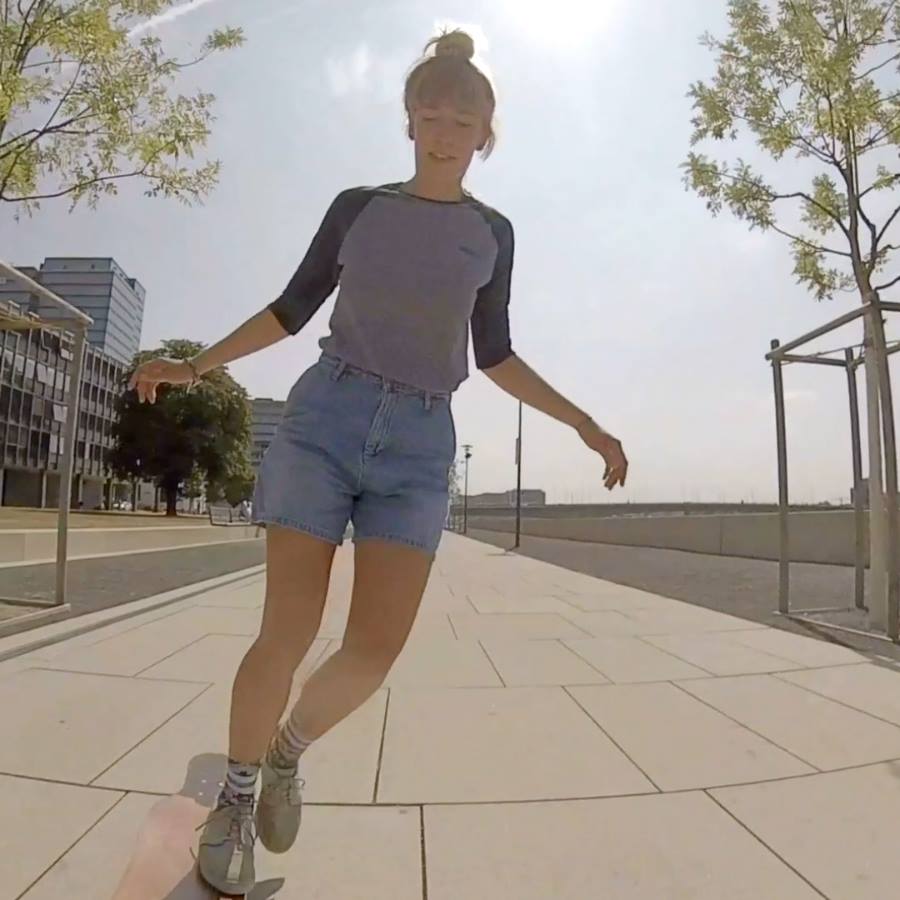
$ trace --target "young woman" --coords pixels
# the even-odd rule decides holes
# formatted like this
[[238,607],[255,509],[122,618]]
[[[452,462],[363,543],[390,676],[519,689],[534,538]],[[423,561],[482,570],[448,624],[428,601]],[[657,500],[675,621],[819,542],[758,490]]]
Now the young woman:
[[[466,377],[470,328],[476,366],[508,394],[574,428],[584,443],[605,459],[605,487],[624,485],[628,465],[619,442],[539,377],[512,350],[507,318],[514,242],[511,222],[464,190],[462,182],[475,152],[487,157],[493,147],[495,96],[489,80],[473,62],[472,38],[457,30],[433,39],[405,83],[408,134],[415,147],[415,175],[406,182],[345,190],[334,199],[307,253],[282,295],[225,339],[189,361],[156,360],[143,364],[131,379],[143,402],[154,402],[158,384],[193,384],[207,371],[274,344],[303,327],[339,283],[340,289],[319,360],[303,373],[290,392],[279,431],[261,464],[253,504],[253,520],[267,524],[266,598],[260,633],[241,663],[233,686],[228,767],[223,792],[200,837],[199,868],[204,878],[221,892],[244,893],[254,885],[254,831],[269,850],[284,853],[294,842],[301,819],[298,762],[304,750],[376,692],[405,643],[418,610],[447,515],[449,470],[457,452],[450,397]],[[355,550],[351,611],[342,645],[308,680],[297,703],[279,728],[294,675],[319,630],[334,552],[352,519]],[[258,803],[254,791],[261,771],[262,782]]]

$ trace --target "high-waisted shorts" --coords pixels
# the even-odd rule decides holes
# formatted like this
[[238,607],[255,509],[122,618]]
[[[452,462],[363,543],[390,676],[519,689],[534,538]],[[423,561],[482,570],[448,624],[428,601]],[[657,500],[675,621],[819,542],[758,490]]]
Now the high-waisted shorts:
[[384,378],[325,353],[302,374],[289,393],[280,426],[260,465],[253,498],[253,521],[297,529],[340,546],[351,521],[354,541],[373,539],[397,542],[435,554],[449,515],[449,472],[456,454],[456,434],[449,393],[432,392]]

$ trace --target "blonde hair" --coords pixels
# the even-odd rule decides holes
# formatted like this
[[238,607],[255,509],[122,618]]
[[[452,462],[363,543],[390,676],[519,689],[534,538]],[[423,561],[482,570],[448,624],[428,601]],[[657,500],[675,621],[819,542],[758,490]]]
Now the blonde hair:
[[[463,107],[471,107],[484,113],[487,120],[488,137],[480,151],[481,159],[487,159],[495,146],[496,138],[493,121],[496,104],[495,92],[489,78],[472,60],[475,54],[474,41],[470,35],[460,29],[452,29],[429,40],[424,49],[424,58],[417,63],[407,76],[404,92],[408,136],[412,138],[412,112],[415,105],[451,99]],[[433,55],[428,53],[433,47]]]

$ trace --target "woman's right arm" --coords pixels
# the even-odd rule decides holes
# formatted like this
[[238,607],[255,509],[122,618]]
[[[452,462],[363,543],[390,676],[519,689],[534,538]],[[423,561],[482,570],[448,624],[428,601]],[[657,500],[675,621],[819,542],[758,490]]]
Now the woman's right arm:
[[287,337],[288,333],[270,308],[266,307],[216,344],[204,350],[189,361],[160,358],[147,361],[136,369],[129,383],[129,389],[137,389],[140,402],[155,402],[157,388],[160,383],[180,384],[189,383],[202,374],[271,346]]
[[356,215],[369,199],[370,193],[358,188],[342,192],[333,200],[306,254],[284,291],[276,300],[221,341],[200,353],[190,361],[155,359],[140,365],[132,377],[129,387],[137,389],[141,402],[155,402],[157,386],[161,383],[190,383],[204,373],[261,350],[299,331],[312,317],[337,285],[339,272],[338,255],[343,238]]
[[270,308],[266,308],[245,322],[229,335],[214,345],[201,352],[191,360],[198,376],[271,346],[287,337],[289,333],[283,326]]

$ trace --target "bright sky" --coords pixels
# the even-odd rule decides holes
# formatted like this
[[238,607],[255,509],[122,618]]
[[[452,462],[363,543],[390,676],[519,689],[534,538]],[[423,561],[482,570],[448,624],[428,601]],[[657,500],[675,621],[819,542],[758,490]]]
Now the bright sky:
[[[493,158],[471,168],[468,188],[512,219],[517,237],[511,313],[513,346],[525,361],[622,440],[632,465],[628,486],[611,494],[602,488],[602,462],[566,427],[526,407],[524,431],[524,487],[546,489],[549,501],[773,500],[777,498],[771,369],[764,359],[771,337],[787,341],[858,303],[851,295],[823,305],[795,284],[785,239],[751,232],[727,215],[713,220],[698,197],[685,191],[678,166],[690,147],[689,83],[712,73],[713,57],[697,43],[703,30],[724,34],[725,0],[650,0],[640,4],[612,0],[447,0],[437,21],[434,4],[407,0],[331,3],[326,0],[196,0],[180,15],[168,16],[155,27],[171,47],[197,46],[213,26],[243,25],[248,44],[191,70],[191,83],[217,94],[217,120],[208,153],[225,163],[220,186],[203,208],[145,198],[136,184],[91,210],[69,211],[65,201],[48,202],[33,218],[14,223],[10,209],[0,210],[0,256],[16,264],[37,264],[48,255],[112,256],[148,289],[142,346],[178,336],[214,343],[276,296],[297,266],[331,198],[344,187],[406,179],[412,172],[412,146],[405,137],[400,97],[404,74],[441,21],[469,26],[479,37],[499,93],[499,142]],[[787,371],[792,500],[848,498],[851,476],[845,377],[840,370],[798,365]],[[459,442],[473,444],[469,492],[513,489],[517,403],[472,367],[472,375],[453,398]],[[299,336],[230,367],[252,395],[284,398],[299,374],[315,360],[335,300],[331,298]],[[814,345],[815,350],[857,342],[860,335],[851,328]]]

